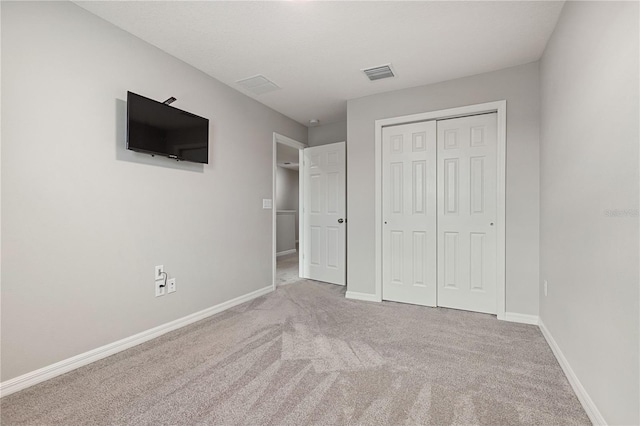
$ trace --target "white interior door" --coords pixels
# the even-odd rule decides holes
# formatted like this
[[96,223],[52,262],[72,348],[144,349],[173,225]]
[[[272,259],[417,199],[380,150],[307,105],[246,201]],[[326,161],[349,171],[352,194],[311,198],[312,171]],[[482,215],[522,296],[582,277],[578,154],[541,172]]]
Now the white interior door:
[[382,299],[408,303],[431,306],[436,306],[436,121],[425,122],[386,127],[382,130],[383,216],[382,246],[383,250],[382,283]]
[[304,175],[303,180],[304,189],[303,218],[304,227],[303,240],[303,277],[310,279],[342,285],[346,283],[346,167],[345,142],[306,148],[303,152],[304,158],[302,165]]
[[496,237],[497,201],[497,152],[496,113],[437,121],[438,189],[438,306],[448,307],[486,313],[497,313],[496,285],[496,273],[497,241]]

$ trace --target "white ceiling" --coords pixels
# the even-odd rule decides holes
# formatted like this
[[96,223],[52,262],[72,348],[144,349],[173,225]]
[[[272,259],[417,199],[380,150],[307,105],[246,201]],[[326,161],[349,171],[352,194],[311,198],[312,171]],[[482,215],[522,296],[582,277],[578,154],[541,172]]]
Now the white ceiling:
[[[527,63],[539,59],[557,21],[563,2],[531,1],[458,1],[316,2],[294,1],[281,2],[113,1],[77,1],[80,6],[203,71],[215,78],[305,125],[313,118],[320,119],[322,124],[346,120],[346,100],[383,92],[443,81]],[[261,73],[282,89],[255,96],[234,82]],[[371,82],[359,70],[392,62],[397,78]]]

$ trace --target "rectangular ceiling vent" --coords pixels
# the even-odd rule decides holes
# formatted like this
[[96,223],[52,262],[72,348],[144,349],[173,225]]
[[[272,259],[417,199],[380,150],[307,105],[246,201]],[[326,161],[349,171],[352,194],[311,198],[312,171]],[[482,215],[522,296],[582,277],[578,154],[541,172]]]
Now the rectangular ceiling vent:
[[362,70],[367,76],[371,81],[373,81],[386,78],[395,77],[395,75],[391,67],[391,64],[387,64],[380,66],[374,67]]
[[262,75],[258,75],[251,77],[247,78],[236,81],[236,83],[255,95],[259,95],[273,91],[278,90],[280,87]]

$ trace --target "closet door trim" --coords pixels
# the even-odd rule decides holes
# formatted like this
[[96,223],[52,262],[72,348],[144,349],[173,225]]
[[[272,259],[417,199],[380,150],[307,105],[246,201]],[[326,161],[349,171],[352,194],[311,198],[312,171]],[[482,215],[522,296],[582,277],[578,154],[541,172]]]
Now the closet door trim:
[[388,126],[418,122],[468,116],[493,112],[497,113],[497,160],[498,164],[497,183],[497,213],[496,222],[497,252],[496,311],[498,319],[505,320],[506,304],[505,242],[506,174],[506,100],[491,102],[441,110],[376,120],[375,125],[375,254],[375,292],[369,300],[382,301],[382,235],[383,231],[382,198],[382,129]]

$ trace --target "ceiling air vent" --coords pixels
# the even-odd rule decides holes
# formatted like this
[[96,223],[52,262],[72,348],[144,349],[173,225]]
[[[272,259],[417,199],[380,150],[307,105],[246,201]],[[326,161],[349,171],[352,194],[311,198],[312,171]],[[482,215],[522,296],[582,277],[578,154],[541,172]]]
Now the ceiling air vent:
[[248,78],[236,81],[236,83],[243,87],[254,94],[259,95],[273,91],[279,89],[277,85],[262,75],[256,75]]
[[367,75],[367,77],[372,81],[387,78],[394,77],[395,75],[391,67],[391,64],[379,66],[361,70]]

